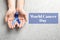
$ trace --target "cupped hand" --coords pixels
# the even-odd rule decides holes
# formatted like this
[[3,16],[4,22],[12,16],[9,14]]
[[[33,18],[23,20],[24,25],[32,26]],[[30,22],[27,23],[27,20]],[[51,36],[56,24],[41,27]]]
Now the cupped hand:
[[27,19],[26,14],[24,10],[17,10],[19,13],[19,17],[18,17],[20,21],[20,24],[18,24],[18,23],[17,21],[17,26],[20,28],[24,26],[24,25],[27,21]]
[[10,29],[12,29],[16,26],[14,25],[12,25],[12,23],[14,19],[14,14],[16,11],[11,9],[7,11],[5,18],[5,22],[7,22]]

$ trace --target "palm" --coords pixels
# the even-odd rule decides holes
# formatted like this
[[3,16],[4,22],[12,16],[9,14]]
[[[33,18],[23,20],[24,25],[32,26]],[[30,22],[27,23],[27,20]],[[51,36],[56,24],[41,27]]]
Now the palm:
[[5,18],[5,22],[7,22],[9,27],[10,28],[12,29],[16,26],[14,25],[13,27],[12,22],[14,20],[14,16],[13,16],[15,11],[13,10],[8,10],[6,15]]
[[18,27],[21,28],[26,22],[26,15],[22,13],[19,13],[19,17],[18,17],[20,21],[20,24],[17,23]]

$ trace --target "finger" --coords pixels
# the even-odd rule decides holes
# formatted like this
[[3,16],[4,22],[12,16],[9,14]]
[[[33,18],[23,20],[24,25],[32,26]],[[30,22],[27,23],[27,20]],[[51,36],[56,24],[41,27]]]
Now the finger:
[[14,25],[14,29],[16,27],[17,23],[17,21]]
[[[12,24],[11,22],[12,28],[12,29],[15,28],[16,23]],[[13,22],[13,21],[12,20],[12,22]]]
[[21,22],[19,25],[17,22],[17,27],[20,28],[21,28]]
[[9,22],[11,29],[14,29],[15,27],[15,25],[12,25],[12,21],[9,21]]
[[9,17],[9,12],[7,12],[5,18],[5,22],[7,22]]
[[24,18],[23,17],[19,17],[20,22],[19,27],[20,29],[22,26]]
[[15,28],[15,23],[13,26],[11,21],[12,30],[13,29]]
[[25,17],[25,21],[27,21],[27,18],[25,14],[24,19]]
[[18,25],[18,23],[16,21],[14,25],[17,27]]
[[23,18],[21,17],[19,17],[20,23],[18,27],[20,28],[21,27]]
[[22,20],[22,28],[26,22],[25,20]]
[[15,24],[11,26],[13,26],[13,28],[15,28]]
[[21,26],[19,25],[18,22],[15,23],[17,23],[17,27]]
[[25,22],[25,20],[21,20],[20,28],[22,28],[24,26]]
[[8,20],[8,24],[10,29],[13,29],[14,27],[12,24],[12,19],[10,17]]
[[8,21],[8,25],[10,29],[12,28],[11,21]]

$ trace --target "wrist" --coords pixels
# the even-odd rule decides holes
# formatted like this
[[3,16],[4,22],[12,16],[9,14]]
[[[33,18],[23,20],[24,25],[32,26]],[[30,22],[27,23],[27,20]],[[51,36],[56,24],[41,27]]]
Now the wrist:
[[21,8],[17,8],[16,10],[22,12],[20,13],[26,14],[25,10]]
[[13,11],[16,9],[14,8],[10,8],[7,10]]
[[23,10],[23,8],[19,7],[15,8],[18,10]]
[[11,9],[11,8],[7,10],[7,13],[11,14],[10,13],[14,14],[16,11],[15,9]]

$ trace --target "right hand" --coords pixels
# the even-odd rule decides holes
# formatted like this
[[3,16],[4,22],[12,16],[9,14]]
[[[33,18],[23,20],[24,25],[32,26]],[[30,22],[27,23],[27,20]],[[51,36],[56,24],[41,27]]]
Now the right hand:
[[12,23],[14,19],[14,15],[16,11],[11,9],[7,11],[5,18],[5,22],[7,22],[10,29],[16,28],[15,27],[15,25],[12,25]]

